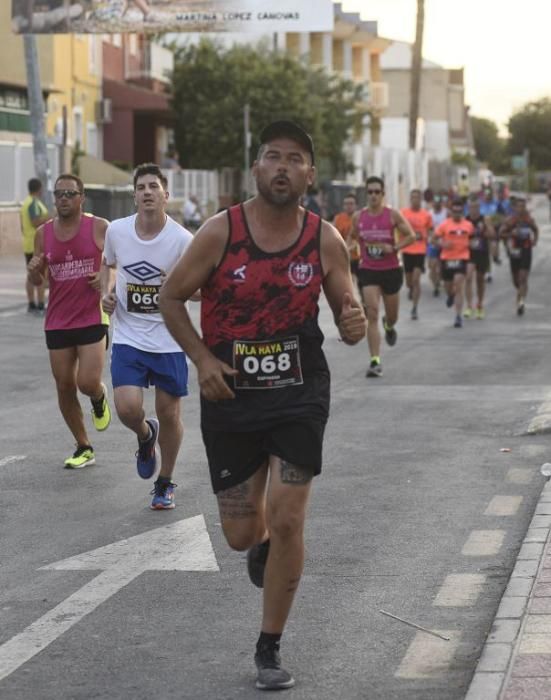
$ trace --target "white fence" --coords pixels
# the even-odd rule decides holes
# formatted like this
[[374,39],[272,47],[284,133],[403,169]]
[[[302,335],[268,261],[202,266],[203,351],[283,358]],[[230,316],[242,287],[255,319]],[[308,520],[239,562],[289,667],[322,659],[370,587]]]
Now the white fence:
[[429,158],[427,152],[419,151],[372,147],[368,153],[368,161],[366,165],[366,171],[368,175],[375,175],[383,178],[385,182],[386,200],[391,206],[398,207],[406,206],[409,201],[409,193],[411,189],[419,189],[424,190],[429,185]]
[[202,210],[211,213],[215,212],[218,208],[219,196],[219,175],[216,171],[196,170],[163,170],[168,180],[168,189],[171,200],[186,200],[192,195],[196,196]]
[[[21,203],[28,193],[27,184],[29,179],[36,176],[32,143],[25,143],[0,141],[0,204],[4,205]],[[50,182],[54,182],[59,173],[59,146],[48,143],[47,148],[50,171]]]

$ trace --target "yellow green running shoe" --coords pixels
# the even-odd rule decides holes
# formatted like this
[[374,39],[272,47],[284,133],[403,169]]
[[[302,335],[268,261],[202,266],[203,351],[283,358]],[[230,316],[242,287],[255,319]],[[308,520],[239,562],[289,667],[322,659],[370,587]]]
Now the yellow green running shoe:
[[111,419],[111,415],[109,405],[107,399],[107,387],[102,383],[103,391],[103,395],[99,400],[91,399],[92,409],[92,417],[94,426],[97,431],[102,431],[106,430],[110,423]]
[[67,458],[64,463],[66,469],[78,469],[95,464],[95,455],[92,447],[87,445],[79,445],[71,457]]

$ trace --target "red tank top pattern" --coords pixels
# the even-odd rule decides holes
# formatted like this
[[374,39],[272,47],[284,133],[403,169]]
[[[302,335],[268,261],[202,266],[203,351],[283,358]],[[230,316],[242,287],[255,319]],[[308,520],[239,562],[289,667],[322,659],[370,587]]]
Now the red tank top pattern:
[[366,208],[361,211],[358,222],[358,229],[361,252],[360,268],[372,270],[388,270],[400,267],[400,262],[396,252],[384,253],[381,249],[381,244],[387,244],[394,245],[394,225],[392,221],[391,211],[390,207],[385,207],[379,215],[370,215]]
[[210,349],[239,340],[268,340],[291,332],[320,339],[320,347],[323,337],[317,324],[318,304],[322,281],[320,251],[321,218],[311,212],[306,212],[302,231],[297,241],[285,250],[273,253],[262,251],[255,243],[249,231],[242,204],[229,209],[230,234],[224,258],[207,283],[202,287],[201,324],[204,341]]
[[98,248],[94,240],[93,232],[95,217],[83,215],[76,235],[66,241],[59,241],[55,235],[53,220],[44,224],[44,251],[48,267],[49,281],[49,297],[45,322],[45,330],[63,330],[93,326],[101,323],[100,294],[90,286],[88,275],[98,272],[100,268],[102,253]]

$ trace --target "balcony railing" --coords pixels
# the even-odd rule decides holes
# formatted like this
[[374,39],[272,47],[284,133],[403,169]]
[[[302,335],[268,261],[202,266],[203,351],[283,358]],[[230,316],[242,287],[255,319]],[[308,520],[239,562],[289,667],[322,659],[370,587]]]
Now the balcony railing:
[[137,55],[132,54],[128,44],[126,44],[125,55],[125,78],[128,80],[150,79],[166,83],[170,83],[170,77],[174,67],[174,57],[172,52],[168,49],[157,44],[146,41],[139,47]]

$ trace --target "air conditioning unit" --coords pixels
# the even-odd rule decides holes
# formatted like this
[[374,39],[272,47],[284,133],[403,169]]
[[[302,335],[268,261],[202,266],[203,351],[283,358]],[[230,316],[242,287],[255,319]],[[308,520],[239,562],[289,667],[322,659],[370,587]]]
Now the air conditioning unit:
[[97,118],[97,122],[101,124],[108,124],[112,122],[112,100],[109,98],[104,98],[96,103]]
[[385,109],[389,103],[389,87],[387,82],[370,82],[369,87],[370,103],[373,108],[380,109]]

